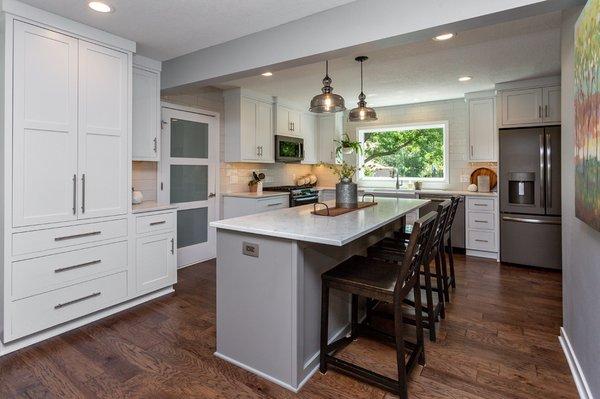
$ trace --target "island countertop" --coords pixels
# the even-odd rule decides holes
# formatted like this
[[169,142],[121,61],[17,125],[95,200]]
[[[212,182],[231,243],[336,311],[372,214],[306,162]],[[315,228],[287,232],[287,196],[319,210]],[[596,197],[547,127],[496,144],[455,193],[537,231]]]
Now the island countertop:
[[[337,246],[342,246],[404,216],[426,204],[428,200],[391,198],[376,198],[377,205],[333,217],[312,215],[313,205],[307,205],[211,222],[210,226],[215,228],[288,239]],[[334,207],[334,201],[326,202],[329,206]]]

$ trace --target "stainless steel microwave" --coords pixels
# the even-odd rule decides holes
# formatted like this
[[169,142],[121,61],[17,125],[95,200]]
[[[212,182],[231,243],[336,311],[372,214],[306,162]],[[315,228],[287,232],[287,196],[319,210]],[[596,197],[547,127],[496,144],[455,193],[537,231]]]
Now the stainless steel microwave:
[[304,158],[304,140],[301,138],[284,136],[280,135],[275,135],[275,160],[278,162],[287,162],[285,163],[301,162]]

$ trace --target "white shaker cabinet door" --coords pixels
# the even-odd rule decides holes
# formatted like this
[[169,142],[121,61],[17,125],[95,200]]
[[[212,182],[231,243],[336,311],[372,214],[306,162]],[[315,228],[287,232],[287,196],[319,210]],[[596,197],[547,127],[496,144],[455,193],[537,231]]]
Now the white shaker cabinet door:
[[80,40],[79,49],[79,169],[80,177],[79,218],[87,218],[108,216],[127,213],[129,195],[128,178],[128,102],[128,58],[127,54]]
[[175,284],[177,279],[176,275],[177,271],[176,260],[176,247],[177,243],[173,234],[162,234],[139,238],[137,239],[136,250],[136,283],[138,293],[144,293],[149,292]]
[[22,226],[76,220],[77,130],[77,59],[78,47],[76,39],[28,24],[16,21],[14,25],[14,81],[13,116],[14,120],[13,147],[13,226]]
[[132,138],[133,142],[132,155],[133,160],[148,161],[159,161],[159,157],[160,111],[160,78],[159,73],[150,71],[144,69],[133,67],[133,98],[132,121]]
[[274,138],[272,126],[272,105],[266,103],[258,102],[256,110],[257,113],[256,118],[256,143],[260,148],[260,160],[264,162],[274,162]]

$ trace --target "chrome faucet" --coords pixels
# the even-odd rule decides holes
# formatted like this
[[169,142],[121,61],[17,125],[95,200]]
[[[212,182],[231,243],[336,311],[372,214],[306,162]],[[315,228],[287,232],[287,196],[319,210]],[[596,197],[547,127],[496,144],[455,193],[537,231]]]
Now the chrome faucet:
[[401,185],[401,183],[399,179],[399,168],[397,168],[396,171],[396,190],[400,189]]

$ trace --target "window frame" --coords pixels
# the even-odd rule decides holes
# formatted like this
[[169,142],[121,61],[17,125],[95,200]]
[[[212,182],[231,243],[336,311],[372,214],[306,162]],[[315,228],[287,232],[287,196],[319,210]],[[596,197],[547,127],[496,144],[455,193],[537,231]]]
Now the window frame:
[[[436,128],[443,127],[443,163],[444,161],[443,177],[431,177],[427,178],[413,177],[400,177],[400,180],[407,181],[421,181],[431,183],[449,183],[449,120],[442,120],[440,121],[435,121],[404,123],[372,126],[366,127],[365,126],[356,128],[356,135],[361,145],[364,143],[364,137],[365,133],[382,132],[397,130],[403,131],[406,130],[419,129]],[[381,185],[387,185],[386,183],[395,184],[395,178],[387,177],[366,177],[362,168],[358,173],[358,182]],[[365,155],[362,153],[357,156],[358,165],[363,166]]]

